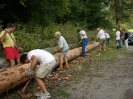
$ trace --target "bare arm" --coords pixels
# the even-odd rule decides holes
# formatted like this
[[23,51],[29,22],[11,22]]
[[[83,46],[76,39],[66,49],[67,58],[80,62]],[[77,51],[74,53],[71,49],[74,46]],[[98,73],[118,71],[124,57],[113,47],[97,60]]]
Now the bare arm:
[[5,30],[3,35],[0,37],[0,41],[3,42],[6,36],[6,35],[8,32],[9,31]]
[[36,70],[37,64],[37,60],[36,56],[33,55],[31,58],[31,62],[32,60],[31,65],[30,67],[34,70]]
[[59,47],[54,51],[56,52],[63,49],[63,47]]
[[85,34],[80,34],[83,36],[85,36]]

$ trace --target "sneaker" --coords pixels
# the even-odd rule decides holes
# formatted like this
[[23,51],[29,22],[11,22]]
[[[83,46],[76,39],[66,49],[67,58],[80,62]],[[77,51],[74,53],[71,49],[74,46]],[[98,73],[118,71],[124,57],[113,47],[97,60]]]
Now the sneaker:
[[47,97],[45,98],[50,98],[52,96],[48,93],[44,95]]
[[41,94],[38,90],[38,92],[34,93],[34,96],[38,96],[37,97],[41,96],[42,92]]
[[66,65],[66,68],[69,68],[68,62]]
[[46,95],[42,93],[40,97],[36,98],[39,99],[47,99]]

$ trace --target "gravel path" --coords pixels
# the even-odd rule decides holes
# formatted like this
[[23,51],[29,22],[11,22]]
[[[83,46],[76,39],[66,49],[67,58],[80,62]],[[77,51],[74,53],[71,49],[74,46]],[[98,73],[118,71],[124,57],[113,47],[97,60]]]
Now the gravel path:
[[[129,48],[130,50],[126,52],[116,56],[116,57],[113,61],[111,60],[102,60],[97,62],[99,63],[92,63],[89,68],[89,69],[85,74],[78,83],[73,82],[72,85],[66,88],[67,92],[70,93],[70,97],[66,99],[133,99],[133,46],[130,46]],[[96,66],[97,68],[97,69],[95,68]]]

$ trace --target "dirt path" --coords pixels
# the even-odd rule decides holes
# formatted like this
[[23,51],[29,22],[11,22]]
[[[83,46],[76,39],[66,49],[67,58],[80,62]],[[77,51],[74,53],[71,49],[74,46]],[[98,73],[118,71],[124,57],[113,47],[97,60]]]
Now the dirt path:
[[[76,65],[78,69],[79,67],[80,69],[78,73],[75,69],[76,74],[72,81],[68,83],[67,87],[64,87],[64,89],[62,89],[62,93],[61,96],[63,97],[57,97],[52,99],[133,99],[133,46],[130,46],[129,50],[128,52],[120,49],[120,51],[116,50],[118,52],[111,56],[110,53],[108,57],[107,53],[109,52],[105,52],[106,54],[103,53],[102,52],[100,57],[98,61],[94,61],[90,62],[89,61],[88,59],[84,64],[86,65],[77,66],[78,64]],[[103,54],[103,57],[102,55]]]

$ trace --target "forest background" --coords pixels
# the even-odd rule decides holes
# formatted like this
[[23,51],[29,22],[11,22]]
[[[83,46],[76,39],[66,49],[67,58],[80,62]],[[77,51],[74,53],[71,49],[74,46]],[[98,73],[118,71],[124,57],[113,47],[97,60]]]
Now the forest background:
[[115,36],[115,31],[112,31],[119,28],[129,29],[129,31],[132,31],[133,25],[133,5],[133,1],[131,0],[0,0],[0,29],[1,31],[5,28],[8,23],[13,23],[17,25],[17,28],[15,32],[16,38],[18,42],[18,44],[25,50],[23,51],[28,51],[32,49],[41,48],[52,47],[57,46],[57,42],[54,36],[55,31],[60,31],[65,38],[69,44],[77,43],[78,42],[77,35],[77,29],[83,29],[86,31],[90,41],[94,40],[94,37],[97,33],[96,28],[100,27],[104,28],[106,32],[108,32],[111,36],[113,39]]

